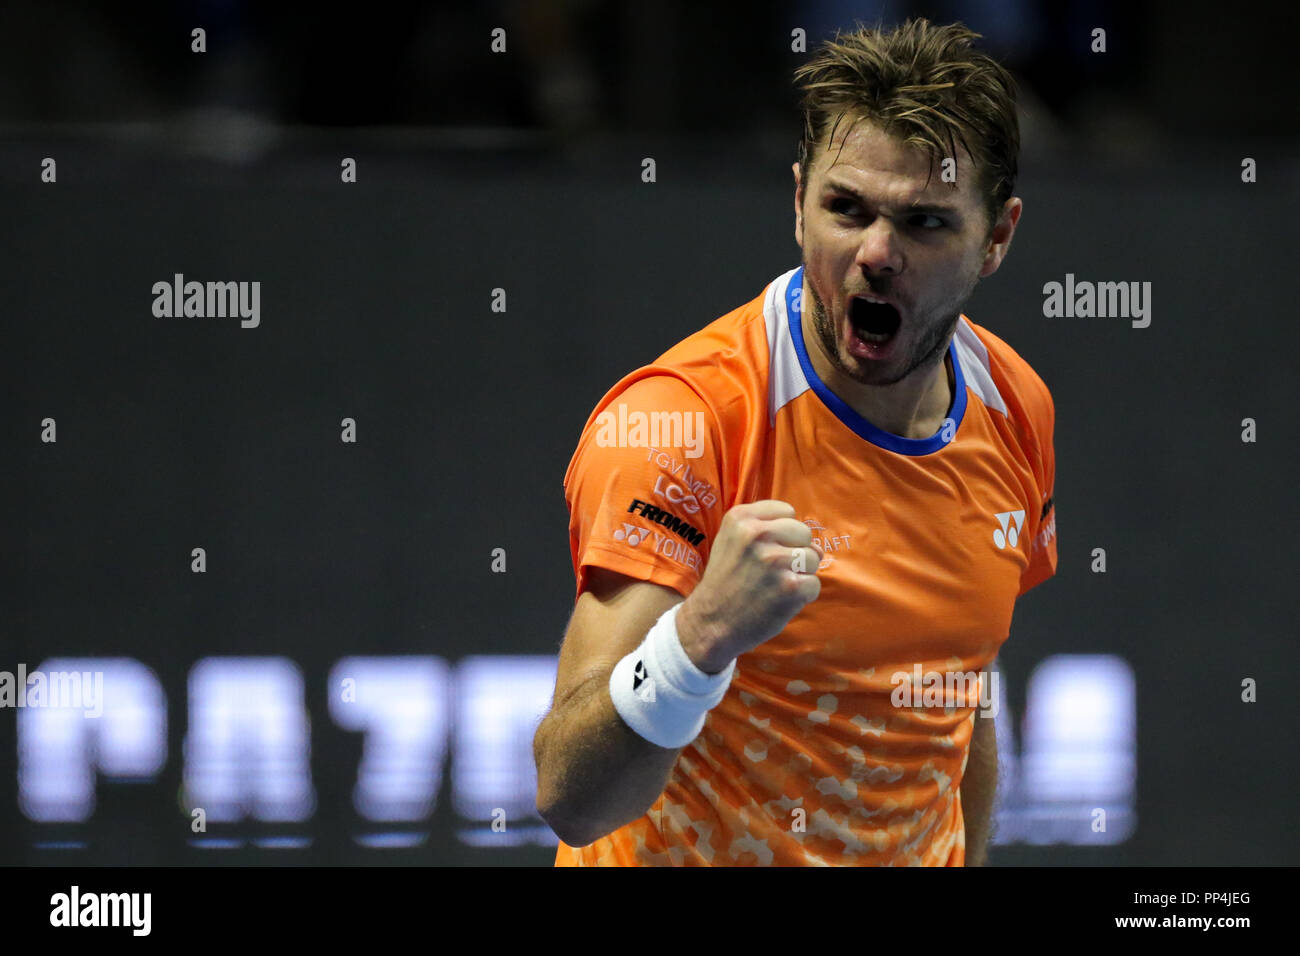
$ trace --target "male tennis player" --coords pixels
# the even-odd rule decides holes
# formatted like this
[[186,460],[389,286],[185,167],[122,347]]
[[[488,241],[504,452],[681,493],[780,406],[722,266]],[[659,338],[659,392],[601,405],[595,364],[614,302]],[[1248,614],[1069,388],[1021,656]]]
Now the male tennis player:
[[561,839],[556,865],[976,865],[984,862],[996,773],[993,717],[980,715],[988,668],[1009,632],[1016,597],[1055,573],[1053,401],[1043,381],[1007,343],[960,313],[979,279],[995,273],[1008,250],[1023,206],[1013,195],[1019,143],[1013,83],[1003,67],[970,46],[977,33],[919,20],[896,29],[839,35],[798,70],[806,126],[795,178],[795,231],[803,265],[771,280],[762,293],[620,380],[592,411],[565,477],[577,598],[561,651],[553,707],[535,734],[539,810]]

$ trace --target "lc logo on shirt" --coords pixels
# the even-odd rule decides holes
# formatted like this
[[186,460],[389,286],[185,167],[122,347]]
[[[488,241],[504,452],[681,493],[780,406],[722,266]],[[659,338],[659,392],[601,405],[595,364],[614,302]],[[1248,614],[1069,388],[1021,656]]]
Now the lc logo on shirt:
[[672,504],[681,506],[682,510],[689,514],[697,514],[701,508],[700,502],[696,496],[687,492],[680,486],[667,480],[664,475],[657,475],[653,491],[656,496],[664,499]]

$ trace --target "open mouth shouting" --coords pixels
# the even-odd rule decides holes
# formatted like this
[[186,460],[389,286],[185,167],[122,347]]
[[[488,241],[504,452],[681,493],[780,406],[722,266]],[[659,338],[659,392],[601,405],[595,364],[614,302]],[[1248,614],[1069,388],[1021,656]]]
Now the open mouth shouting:
[[886,298],[866,294],[851,297],[849,301],[848,318],[848,351],[855,357],[876,360],[882,360],[890,357],[902,320],[898,307]]

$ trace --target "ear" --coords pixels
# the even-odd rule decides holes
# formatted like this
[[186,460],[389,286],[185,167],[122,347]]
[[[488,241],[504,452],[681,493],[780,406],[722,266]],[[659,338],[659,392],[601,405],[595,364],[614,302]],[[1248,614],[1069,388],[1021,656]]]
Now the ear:
[[1008,251],[1023,208],[1023,203],[1019,198],[1013,196],[1005,202],[989,238],[989,243],[979,275],[980,278],[986,278],[996,272]]
[[796,242],[802,250],[803,244],[803,217],[802,208],[803,202],[801,168],[799,163],[795,162],[792,167],[795,184],[795,213],[796,217],[795,236]]

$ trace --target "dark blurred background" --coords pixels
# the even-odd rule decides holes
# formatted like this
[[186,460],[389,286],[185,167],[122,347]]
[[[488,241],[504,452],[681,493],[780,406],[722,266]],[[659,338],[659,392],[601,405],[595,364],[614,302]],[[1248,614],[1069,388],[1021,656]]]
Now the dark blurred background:
[[[1296,864],[1294,705],[1286,689],[1296,666],[1295,507],[1285,481],[1296,465],[1293,285],[1300,121],[1290,32],[1251,5],[1076,2],[646,4],[575,2],[371,3],[334,16],[235,3],[8,3],[0,33],[0,280],[3,284],[4,609],[0,670],[102,672],[106,696],[98,719],[37,707],[0,709],[0,863],[550,864],[555,840],[533,811],[532,726],[549,705],[555,654],[574,598],[561,479],[588,413],[610,384],[797,266],[791,170],[801,125],[790,75],[810,54],[790,49],[798,27],[811,50],[836,29],[918,15],[971,25],[1021,82],[1023,218],[1010,256],[964,311],[1010,343],[1041,374],[1055,397],[1059,574],[1021,600],[1003,656],[1002,784],[994,865]],[[1152,282],[1152,325],[1140,330],[1122,318],[1044,318],[1042,286],[1069,273],[1083,280]],[[152,285],[180,273],[197,281],[259,281],[260,325],[244,329],[237,318],[155,318]],[[343,158],[356,159],[356,183],[340,182]],[[193,28],[206,30],[206,53],[191,52]],[[1258,182],[1242,182],[1243,159],[1257,161]],[[643,158],[655,158],[657,182],[641,181]],[[191,571],[192,549],[206,549],[206,571]],[[1242,442],[1243,418],[1256,420],[1257,441]],[[1091,52],[1094,28],[1106,30],[1106,52]]]

